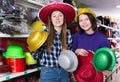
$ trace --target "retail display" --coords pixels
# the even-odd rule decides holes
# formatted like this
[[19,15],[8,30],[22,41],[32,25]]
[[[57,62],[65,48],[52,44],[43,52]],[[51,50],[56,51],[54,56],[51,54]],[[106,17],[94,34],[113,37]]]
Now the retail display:
[[[0,40],[1,44],[0,44],[3,49],[3,55],[5,58],[5,64],[3,61],[0,55],[0,82],[5,81],[7,82],[8,81],[12,79],[17,82],[18,81],[25,82],[27,76],[27,80],[31,82],[31,81],[35,81],[38,79],[35,77],[37,71],[40,71],[40,67],[35,66],[34,68],[30,69],[26,69],[26,65],[33,67],[32,65],[36,65],[37,61],[38,60],[33,59],[28,51],[28,49],[32,51],[34,51],[40,47],[46,40],[48,35],[46,32],[40,32],[44,29],[42,28],[41,28],[43,24],[40,21],[30,22],[35,18],[30,15],[34,14],[31,12],[35,10],[26,8],[33,8],[37,11],[40,7],[49,3],[63,1],[63,0],[18,0],[1,0],[0,3],[0,35],[1,39]],[[96,68],[94,69],[92,65],[90,64],[87,65],[89,66],[83,66],[79,72],[89,72],[89,70],[84,70],[87,68],[92,69],[92,71],[88,74],[87,73],[79,76],[78,78],[81,77],[87,80],[90,80],[94,78],[96,76],[91,74],[89,74],[94,72],[95,69],[97,70],[101,72],[102,70],[107,69],[113,72],[112,73],[111,75],[105,78],[106,82],[116,82],[115,78],[116,80],[118,77],[119,79],[120,65],[119,55],[116,59],[116,54],[112,51],[108,49],[104,48],[95,52],[95,55],[93,59],[93,63],[95,67]],[[79,62],[73,52],[67,50],[62,52],[60,57],[59,58],[59,64],[66,70],[70,72],[73,72],[79,66]],[[120,30],[110,26],[110,20],[109,20],[106,18],[101,19],[101,18],[102,17],[97,17],[102,20],[101,21],[101,25],[100,23],[97,25],[103,27],[106,32],[103,32],[107,35],[108,31],[109,32],[108,39],[112,41],[112,40],[116,40],[117,43],[118,41],[117,52],[118,50],[120,53],[120,45],[119,47],[120,40]],[[115,48],[111,48],[115,51],[116,50],[116,46]],[[43,19],[45,15],[41,15],[41,19],[43,16]],[[30,75],[35,72],[34,76]],[[86,9],[85,10],[87,12],[91,12]],[[69,17],[71,17],[69,12],[69,14],[67,13]],[[17,2],[17,5],[15,5],[15,1]],[[69,22],[71,20],[68,20],[68,24]],[[64,63],[64,60],[68,60],[66,61]],[[115,75],[115,77],[114,79],[113,75]],[[24,6],[25,7],[20,7],[20,6]],[[15,46],[12,45],[17,45],[17,47]],[[46,22],[46,18],[44,21]],[[20,39],[22,40],[18,40],[18,38]],[[6,63],[8,64],[10,65],[6,65]],[[27,25],[30,24],[31,26]],[[29,45],[25,44],[28,43]],[[67,1],[68,0],[64,0],[65,1]],[[95,15],[94,15],[95,17],[97,16]],[[100,30],[102,29],[100,28],[99,28]],[[69,56],[66,55],[68,54]],[[102,63],[97,63],[100,62]],[[117,61],[117,66],[116,64]],[[23,76],[22,78],[20,77]],[[32,26],[32,30],[31,28]],[[12,66],[12,70],[11,68]]]
[[37,64],[37,60],[35,60],[32,56],[30,52],[27,52],[25,53],[26,57],[26,63],[29,67],[29,65]]
[[[31,8],[25,6],[26,3],[27,3],[31,4],[29,2],[23,3],[23,5],[19,5],[17,1],[18,0],[1,0],[0,3],[1,4],[0,7],[0,34],[1,40],[0,38],[1,45],[0,43],[1,52],[0,56],[2,55],[4,58],[4,63],[0,58],[0,82],[4,81],[7,82],[8,81],[12,82],[16,82],[20,81],[22,82],[26,82],[26,77],[30,74],[34,72],[40,71],[40,67],[36,66],[36,67],[30,69],[26,69],[26,56],[25,52],[29,51],[28,50],[28,45],[26,45],[26,39],[33,30],[31,28],[30,24],[31,22],[34,18],[31,17],[33,9],[29,9]],[[21,2],[25,2],[24,0],[19,1]],[[23,76],[23,78],[19,78],[22,76]],[[27,14],[28,12],[29,14],[29,15]],[[33,76],[36,77],[36,76],[37,75]],[[38,80],[33,80],[36,81]]]

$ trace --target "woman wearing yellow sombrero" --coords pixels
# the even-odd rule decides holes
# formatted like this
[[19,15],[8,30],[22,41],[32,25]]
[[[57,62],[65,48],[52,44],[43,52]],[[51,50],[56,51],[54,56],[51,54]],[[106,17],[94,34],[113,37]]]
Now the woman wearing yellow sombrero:
[[74,8],[70,5],[66,3],[51,3],[41,8],[39,12],[39,17],[42,22],[46,24],[48,32],[48,36],[46,41],[42,46],[38,46],[41,48],[35,49],[29,48],[35,51],[32,54],[34,58],[38,58],[40,62],[41,66],[40,78],[40,82],[69,82],[69,73],[58,65],[58,56],[60,55],[61,51],[66,50],[71,50],[72,44],[72,37],[69,31],[67,31],[67,25],[71,23],[72,23],[73,19],[74,21],[75,16],[75,12]]
[[[109,41],[106,36],[101,33],[102,32],[97,31],[97,27],[96,14],[88,8],[82,8],[78,10],[76,20],[78,24],[78,32],[74,34],[73,41],[73,47],[72,47],[74,52],[78,55],[80,63],[79,61],[79,64],[78,69],[74,72],[74,76],[76,80],[76,82],[103,82],[104,79],[102,71],[100,72],[96,70],[95,69],[92,64],[92,56],[91,56],[89,51],[95,52],[98,49],[103,47],[107,47],[110,48],[110,44]],[[91,57],[91,58],[89,58],[89,56]]]

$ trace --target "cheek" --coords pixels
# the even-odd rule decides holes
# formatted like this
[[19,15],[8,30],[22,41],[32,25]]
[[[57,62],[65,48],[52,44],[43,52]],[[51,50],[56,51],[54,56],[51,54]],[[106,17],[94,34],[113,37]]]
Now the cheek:
[[79,24],[81,27],[83,23],[81,22],[79,22]]
[[59,19],[62,21],[64,21],[64,18],[62,17]]

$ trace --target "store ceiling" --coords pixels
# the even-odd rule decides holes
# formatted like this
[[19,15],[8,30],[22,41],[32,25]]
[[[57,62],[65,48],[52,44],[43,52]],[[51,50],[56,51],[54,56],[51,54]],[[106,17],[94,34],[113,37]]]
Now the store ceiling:
[[78,0],[79,2],[85,5],[85,7],[89,7],[90,8],[95,12],[96,12],[97,15],[108,16],[118,18],[120,18],[120,8],[118,8],[117,10],[116,5],[120,5],[120,0]]
[[[88,7],[92,9],[96,14],[97,16],[101,16],[99,15],[104,16],[110,16],[111,17],[120,19],[120,8],[118,8],[117,10],[116,5],[120,5],[120,0],[73,0],[74,1],[76,1],[76,4],[80,6],[80,8],[82,4],[82,8],[84,5],[84,7]],[[62,1],[72,4],[72,1],[72,0],[64,0]],[[34,7],[35,6],[35,8],[38,8],[39,10],[40,7],[35,5],[34,5],[32,6],[29,7],[33,7],[34,9]],[[19,4],[19,2],[22,3],[20,2],[24,0],[14,0],[17,1]],[[30,2],[29,4],[31,5]],[[25,5],[25,2],[24,3]]]

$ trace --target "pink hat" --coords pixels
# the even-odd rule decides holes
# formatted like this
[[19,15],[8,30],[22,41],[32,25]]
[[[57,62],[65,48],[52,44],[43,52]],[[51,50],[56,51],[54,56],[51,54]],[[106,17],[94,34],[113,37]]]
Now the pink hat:
[[53,11],[58,10],[62,12],[65,16],[66,19],[66,23],[69,24],[74,20],[75,15],[75,11],[73,7],[69,4],[65,3],[51,3],[41,8],[39,12],[39,17],[42,22],[46,24],[48,24],[48,18]]
[[73,73],[74,76],[76,80],[76,82],[103,82],[103,74],[101,72],[97,72],[94,67],[92,63],[92,61],[93,53],[91,52],[90,51],[88,56],[78,56],[78,60],[79,62],[77,70],[74,72]]

